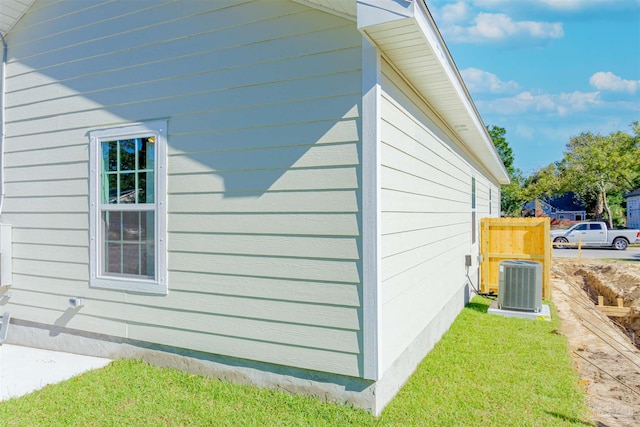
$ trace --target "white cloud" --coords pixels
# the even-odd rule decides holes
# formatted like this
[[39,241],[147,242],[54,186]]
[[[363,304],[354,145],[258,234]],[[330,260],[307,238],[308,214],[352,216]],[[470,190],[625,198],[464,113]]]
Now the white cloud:
[[603,103],[599,100],[599,92],[591,92],[587,93],[576,91],[569,93],[562,93],[556,96],[557,100],[557,110],[560,115],[565,115],[577,111],[586,111],[591,106]]
[[636,80],[626,80],[610,72],[597,72],[591,76],[589,82],[595,89],[609,91],[635,93],[640,87],[640,81]]
[[[586,0],[541,0],[541,4],[542,3],[553,9],[568,10],[575,10],[585,6],[589,3],[595,3],[597,2]],[[600,0],[599,3],[605,3],[601,0]]]
[[574,112],[585,111],[594,106],[602,104],[602,102],[599,98],[599,92],[577,92],[556,94],[534,93],[526,91],[515,96],[500,98],[490,101],[482,101],[477,103],[484,106],[483,113],[496,113],[508,115],[520,114],[533,112],[557,114],[561,116],[565,116]]
[[[537,4],[539,6],[546,6],[554,8],[563,8],[570,7],[573,5],[583,3],[588,3],[589,0],[536,0],[532,1],[523,0],[519,0],[518,3],[523,4]],[[478,7],[499,9],[512,4],[514,0],[471,0],[474,6]]]
[[474,20],[474,25],[466,27],[458,25],[453,25],[448,27],[444,26],[442,30],[449,39],[455,42],[470,42],[479,43],[489,41],[494,41],[498,42],[518,38],[551,39],[560,38],[564,36],[563,28],[561,23],[557,23],[533,21],[514,21],[507,15],[500,13],[496,14],[490,13],[479,13]]
[[480,7],[502,9],[506,7],[518,6],[528,8],[543,8],[560,11],[577,11],[582,10],[610,8],[624,9],[628,9],[638,5],[638,0],[519,0],[515,2],[512,0],[472,0],[473,5]]
[[469,68],[461,71],[461,74],[467,87],[471,93],[505,93],[515,91],[519,89],[519,85],[514,81],[503,82],[496,75],[476,68]]
[[469,19],[471,12],[470,6],[466,3],[462,1],[457,2],[452,4],[448,4],[439,9],[437,14],[439,19],[438,21],[445,25],[448,25],[460,22],[463,22]]

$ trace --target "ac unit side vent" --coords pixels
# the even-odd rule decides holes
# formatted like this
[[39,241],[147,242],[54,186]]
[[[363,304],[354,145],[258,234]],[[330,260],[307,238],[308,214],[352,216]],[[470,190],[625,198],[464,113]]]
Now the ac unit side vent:
[[500,309],[515,310],[538,312],[542,311],[542,264],[537,262],[506,260],[499,263],[498,305]]

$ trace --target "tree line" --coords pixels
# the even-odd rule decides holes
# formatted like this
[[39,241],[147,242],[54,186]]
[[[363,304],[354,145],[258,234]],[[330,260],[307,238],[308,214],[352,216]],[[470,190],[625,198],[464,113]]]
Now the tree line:
[[511,183],[501,187],[501,209],[505,216],[521,216],[523,205],[529,201],[558,196],[572,191],[577,199],[585,204],[588,218],[606,221],[610,227],[624,225],[626,220],[624,195],[634,189],[640,188],[640,122],[631,123],[631,132],[616,131],[604,136],[599,133],[585,132],[570,138],[566,145],[561,159],[537,170],[527,177],[514,164],[514,153],[506,139],[506,130],[498,126],[488,126],[487,129],[510,177]]

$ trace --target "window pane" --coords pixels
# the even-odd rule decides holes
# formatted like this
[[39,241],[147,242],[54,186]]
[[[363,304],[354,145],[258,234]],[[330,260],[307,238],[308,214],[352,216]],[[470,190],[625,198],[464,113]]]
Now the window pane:
[[118,171],[117,150],[117,141],[103,141],[102,144],[102,171]]
[[125,203],[136,203],[136,173],[123,173],[118,175],[119,176],[120,186],[118,202],[122,204]]
[[122,273],[122,245],[119,243],[107,243],[106,248],[105,261],[103,267],[103,273]]
[[146,169],[154,170],[155,166],[155,137],[150,137],[145,139],[146,143],[145,144],[146,152],[145,150],[145,155]]
[[136,139],[136,143],[138,152],[138,163],[137,168],[138,170],[145,169],[146,169],[146,150],[147,142],[148,138],[139,138],[141,139]]
[[154,157],[155,137],[149,137],[145,138],[137,139],[138,145],[138,170],[150,169],[154,169]]
[[138,183],[139,187],[138,192],[138,203],[154,203],[154,176],[153,172],[143,172],[138,174]]
[[140,241],[141,239],[142,231],[140,225],[140,212],[123,212],[123,240],[128,241]]
[[102,203],[108,203],[113,204],[118,202],[118,194],[117,185],[118,175],[114,173],[103,175],[102,182],[103,188],[102,195]]
[[141,246],[141,274],[145,275],[151,278],[155,278],[155,273],[154,269],[155,263],[155,246],[153,240],[149,240],[146,244]]
[[476,179],[474,178],[472,178],[471,185],[472,185],[471,192],[471,205],[472,209],[475,209],[476,207]]
[[135,156],[136,152],[135,140],[120,140],[120,170],[135,170],[136,162]]
[[136,243],[134,244],[123,244],[122,248],[123,258],[123,266],[122,273],[126,274],[135,275],[140,275],[140,245]]
[[122,212],[107,212],[102,213],[103,221],[105,225],[105,233],[107,240],[112,241],[118,241],[122,240]]
[[151,278],[155,278],[155,211],[146,211],[141,213],[140,222],[142,231],[141,246],[141,274],[149,276]]
[[152,244],[155,240],[155,211],[142,211],[141,223],[142,227],[145,231],[143,240],[146,240],[147,242]]

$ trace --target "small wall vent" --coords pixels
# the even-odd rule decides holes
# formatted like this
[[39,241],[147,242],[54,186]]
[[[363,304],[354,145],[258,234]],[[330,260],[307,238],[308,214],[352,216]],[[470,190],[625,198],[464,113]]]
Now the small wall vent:
[[500,261],[499,268],[498,301],[498,305],[500,309],[539,312],[542,310],[542,264],[537,262],[509,260]]

